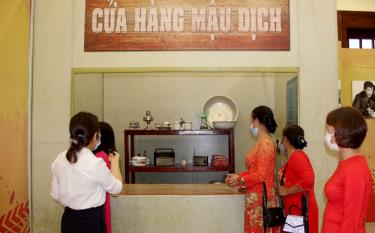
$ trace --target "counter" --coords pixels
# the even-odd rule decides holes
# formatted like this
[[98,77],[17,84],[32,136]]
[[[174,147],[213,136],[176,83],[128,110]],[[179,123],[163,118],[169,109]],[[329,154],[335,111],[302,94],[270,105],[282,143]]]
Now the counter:
[[120,194],[111,196],[112,220],[112,224],[113,232],[120,233],[217,233],[239,233],[243,232],[244,217],[244,194],[231,189],[224,184],[125,184],[123,190]]
[[230,188],[224,184],[124,184],[124,187],[121,193],[117,195],[112,196],[135,195],[193,195],[191,196],[198,195],[243,195],[243,193],[240,193],[236,190]]

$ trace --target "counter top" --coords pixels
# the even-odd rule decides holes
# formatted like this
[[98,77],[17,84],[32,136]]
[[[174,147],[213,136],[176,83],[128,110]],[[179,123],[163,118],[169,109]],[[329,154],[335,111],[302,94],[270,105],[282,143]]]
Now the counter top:
[[124,184],[123,189],[121,193],[113,196],[144,195],[204,195],[244,195],[244,193],[239,192],[229,187],[225,184]]

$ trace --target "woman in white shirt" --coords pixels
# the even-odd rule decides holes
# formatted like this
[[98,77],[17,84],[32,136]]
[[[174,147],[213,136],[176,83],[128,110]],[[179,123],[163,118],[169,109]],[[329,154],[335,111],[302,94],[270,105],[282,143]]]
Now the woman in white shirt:
[[70,148],[66,151],[60,153],[51,166],[52,173],[51,190],[51,197],[65,207],[61,222],[61,233],[105,233],[104,213],[103,209],[106,193],[117,194],[122,190],[122,178],[119,166],[119,154],[115,152],[109,156],[112,166],[112,170],[108,169],[105,163],[101,158],[98,158],[91,152],[100,145],[100,136],[98,119],[95,115],[85,112],[79,112],[71,118],[69,127],[71,142]]

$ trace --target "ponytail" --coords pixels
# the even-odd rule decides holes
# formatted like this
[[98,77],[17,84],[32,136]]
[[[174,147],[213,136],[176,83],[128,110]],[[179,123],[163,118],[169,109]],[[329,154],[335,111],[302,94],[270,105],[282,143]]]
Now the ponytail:
[[83,135],[78,135],[76,136],[71,136],[71,143],[70,147],[67,152],[66,155],[67,160],[71,163],[75,163],[77,160],[77,152],[78,152],[84,147],[85,143],[84,144],[84,139]]
[[99,125],[98,118],[94,115],[90,113],[84,112],[79,112],[71,118],[69,127],[70,133],[70,147],[67,152],[66,155],[67,160],[71,163],[76,163],[78,159],[77,154],[81,149],[89,144],[93,137],[95,133],[99,131]]

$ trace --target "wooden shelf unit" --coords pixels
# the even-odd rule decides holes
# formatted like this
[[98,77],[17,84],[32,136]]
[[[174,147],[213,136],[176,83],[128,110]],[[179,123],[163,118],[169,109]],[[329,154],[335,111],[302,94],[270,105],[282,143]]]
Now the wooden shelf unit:
[[[201,130],[147,130],[129,129],[124,130],[125,168],[125,183],[135,183],[135,172],[204,172],[227,171],[233,174],[234,170],[234,129],[223,129]],[[227,135],[228,141],[228,159],[229,165],[226,167],[198,166],[183,166],[179,165],[171,166],[130,166],[129,162],[131,159],[131,155],[135,154],[134,146],[134,142],[135,136],[146,136],[144,135],[157,136],[164,136],[171,135],[182,136],[195,135],[199,136],[206,135]]]

